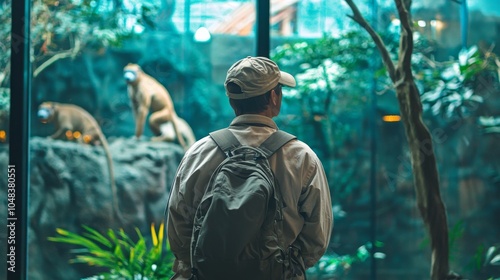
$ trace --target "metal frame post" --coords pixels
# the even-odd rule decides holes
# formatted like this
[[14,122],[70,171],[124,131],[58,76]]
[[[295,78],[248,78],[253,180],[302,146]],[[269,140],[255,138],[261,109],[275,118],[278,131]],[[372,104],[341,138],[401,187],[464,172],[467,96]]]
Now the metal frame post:
[[[31,77],[32,73],[30,59],[30,14],[31,4],[30,0],[17,0],[12,2],[11,29],[11,64],[10,97],[9,140],[9,163],[7,172],[8,182],[8,211],[7,222],[9,234],[7,240],[7,279],[27,279],[28,249],[28,233],[27,229],[28,223],[29,179],[29,150],[31,90]],[[8,262],[13,259],[12,264]],[[13,252],[13,257],[9,256]]]

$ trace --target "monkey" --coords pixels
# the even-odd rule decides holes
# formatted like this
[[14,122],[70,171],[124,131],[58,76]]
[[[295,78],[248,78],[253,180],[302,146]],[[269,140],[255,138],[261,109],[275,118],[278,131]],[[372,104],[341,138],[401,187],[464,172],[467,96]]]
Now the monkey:
[[[138,64],[129,63],[125,66],[123,75],[127,85],[128,94],[132,107],[135,120],[135,137],[138,139],[143,135],[146,118],[150,110],[152,113],[149,119],[149,127],[155,136],[150,140],[155,141],[173,141],[172,137],[163,135],[161,126],[167,123],[171,123],[177,139],[180,144],[185,150],[194,143],[195,138],[191,129],[187,123],[178,116],[174,108],[174,104],[168,91],[164,86],[151,76],[145,73]],[[187,137],[185,138],[181,135],[183,134]]]
[[[181,136],[184,137],[184,141],[186,142],[188,146],[191,146],[196,140],[194,136],[194,134],[191,128],[188,124],[184,119],[179,117],[177,123],[177,129],[181,132]],[[175,140],[175,132],[173,128],[172,122],[168,122],[161,125],[160,126],[161,133],[164,140],[167,141],[171,142]]]
[[54,139],[74,140],[79,143],[91,144],[96,145],[101,144],[105,152],[107,161],[110,183],[113,199],[113,209],[120,222],[125,222],[119,210],[117,198],[117,190],[114,173],[113,163],[108,143],[100,127],[95,118],[82,108],[76,105],[53,102],[43,102],[38,109],[37,115],[41,123],[45,124],[54,122],[56,131],[48,137]]

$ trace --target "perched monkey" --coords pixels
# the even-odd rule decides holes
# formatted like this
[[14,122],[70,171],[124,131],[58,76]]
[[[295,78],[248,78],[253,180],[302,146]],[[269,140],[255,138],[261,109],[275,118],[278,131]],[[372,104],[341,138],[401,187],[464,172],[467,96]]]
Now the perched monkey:
[[[152,113],[149,119],[149,126],[155,137],[152,138],[153,141],[172,141],[171,137],[162,134],[162,125],[171,122],[176,138],[184,149],[186,149],[193,144],[195,139],[191,129],[185,122],[181,124],[182,121],[177,115],[170,95],[166,88],[153,78],[144,72],[139,65],[130,63],[124,67],[124,77],[127,84],[128,94],[131,101],[135,120],[135,136],[138,138],[143,135],[146,118],[150,110]],[[185,134],[185,138],[181,135]]]
[[75,105],[52,102],[44,102],[39,106],[38,113],[39,120],[43,123],[54,123],[56,130],[50,137],[54,139],[74,140],[78,142],[92,144],[96,145],[100,143],[104,149],[106,155],[110,179],[111,188],[113,197],[113,209],[120,222],[125,222],[119,210],[117,198],[117,190],[115,181],[113,163],[108,143],[99,125],[92,115],[80,107]]
[[[186,121],[182,118],[178,117],[177,126],[177,128],[180,132],[182,137],[184,137],[184,141],[186,142],[188,146],[191,146],[196,140],[194,136],[194,134],[191,128]],[[161,125],[160,128],[163,139],[170,142],[174,141],[176,137],[175,131],[173,127],[172,122],[168,122]]]

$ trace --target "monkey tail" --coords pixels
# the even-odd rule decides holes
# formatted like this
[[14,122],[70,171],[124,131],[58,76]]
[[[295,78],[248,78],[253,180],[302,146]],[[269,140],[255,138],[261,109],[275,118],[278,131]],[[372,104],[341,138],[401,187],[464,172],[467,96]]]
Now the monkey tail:
[[102,133],[101,132],[99,136],[101,139],[102,145],[104,149],[106,156],[109,173],[110,179],[110,184],[112,193],[112,197],[113,211],[120,222],[124,224],[125,220],[121,214],[120,209],[118,205],[118,197],[116,184],[114,172],[114,168],[113,161],[111,155],[110,149],[108,143],[106,139]]
[[185,141],[183,136],[180,130],[180,126],[179,121],[180,123],[180,118],[176,115],[174,114],[172,121],[173,127],[176,134],[178,140],[180,144],[183,148],[185,151],[189,147]]
[[179,121],[183,123],[182,125],[185,127],[183,129],[184,133],[183,135],[186,139],[187,143],[187,147],[189,147],[193,145],[196,141],[196,139],[194,135],[194,133],[191,127],[187,122],[186,120],[180,118]]

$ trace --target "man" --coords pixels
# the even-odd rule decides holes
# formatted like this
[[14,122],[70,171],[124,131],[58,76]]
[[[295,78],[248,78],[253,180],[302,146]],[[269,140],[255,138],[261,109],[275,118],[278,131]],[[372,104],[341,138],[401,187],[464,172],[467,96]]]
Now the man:
[[[314,265],[325,252],[329,243],[333,222],[331,201],[328,183],[321,163],[315,153],[304,143],[298,140],[292,140],[284,145],[281,149],[269,158],[269,163],[281,188],[285,207],[284,211],[283,238],[286,243],[296,248],[304,270]],[[282,100],[282,86],[294,87],[296,82],[292,75],[281,71],[273,61],[264,57],[247,57],[233,64],[227,73],[225,84],[226,94],[229,98],[229,102],[237,117],[230,124],[229,129],[242,144],[257,147],[279,128],[272,119],[279,114]],[[224,154],[209,136],[198,141],[187,151],[180,164],[172,188],[168,208],[167,234],[172,252],[176,257],[173,268],[175,275],[172,279],[189,279],[191,275],[190,248],[194,215],[213,172],[225,158]],[[303,275],[292,279],[304,279]]]

